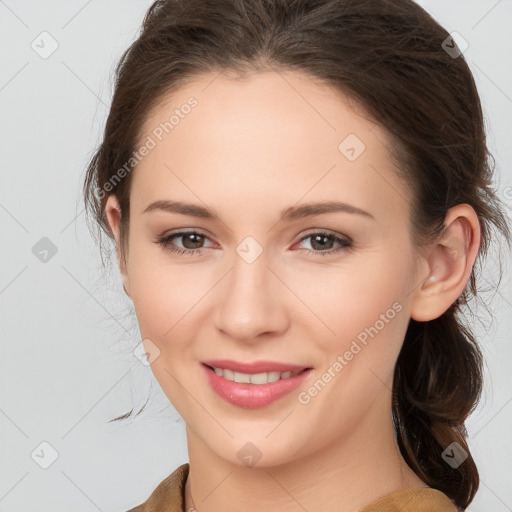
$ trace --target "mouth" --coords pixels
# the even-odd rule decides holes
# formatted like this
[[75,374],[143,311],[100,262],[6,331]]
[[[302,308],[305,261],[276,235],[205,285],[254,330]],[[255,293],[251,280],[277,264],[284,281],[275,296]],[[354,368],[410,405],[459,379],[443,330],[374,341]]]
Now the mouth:
[[[263,362],[253,363],[239,363],[224,360],[214,362],[210,361],[200,363],[208,382],[213,391],[221,398],[232,405],[247,409],[252,409],[264,407],[290,394],[300,386],[313,373],[313,368],[287,364]],[[258,368],[257,370],[244,370],[247,368]],[[241,369],[246,371],[236,371]]]

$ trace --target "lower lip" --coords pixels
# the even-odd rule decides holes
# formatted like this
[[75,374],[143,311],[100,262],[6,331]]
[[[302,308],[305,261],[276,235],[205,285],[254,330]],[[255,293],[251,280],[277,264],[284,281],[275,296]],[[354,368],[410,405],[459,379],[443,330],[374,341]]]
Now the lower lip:
[[295,376],[280,380],[272,383],[262,384],[238,383],[228,380],[223,377],[218,375],[210,368],[203,364],[202,365],[211,386],[216,393],[223,399],[229,403],[236,406],[250,409],[263,407],[274,402],[298,388],[311,373],[313,369],[307,369]]

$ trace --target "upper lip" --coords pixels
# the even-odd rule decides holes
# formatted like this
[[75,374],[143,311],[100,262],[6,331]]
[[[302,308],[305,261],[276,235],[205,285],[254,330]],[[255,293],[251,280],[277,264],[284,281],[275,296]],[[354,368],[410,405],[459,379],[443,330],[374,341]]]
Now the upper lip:
[[273,371],[284,372],[290,371],[291,372],[298,371],[309,368],[308,366],[272,361],[264,361],[244,362],[222,359],[224,360],[215,360],[206,360],[202,361],[205,365],[217,368],[227,369],[236,372],[250,374],[264,373]]

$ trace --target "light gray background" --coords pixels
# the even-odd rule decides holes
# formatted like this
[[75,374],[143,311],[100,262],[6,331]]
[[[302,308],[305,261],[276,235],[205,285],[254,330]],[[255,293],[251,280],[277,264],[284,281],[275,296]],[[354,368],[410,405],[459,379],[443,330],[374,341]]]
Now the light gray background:
[[[1,176],[0,199],[1,238],[0,297],[2,336],[0,364],[0,511],[123,511],[145,500],[160,481],[187,459],[184,424],[155,381],[150,370],[133,356],[132,350],[140,340],[128,300],[123,294],[116,266],[103,280],[98,251],[86,228],[80,193],[85,166],[99,140],[111,96],[113,67],[128,44],[134,39],[150,0],[0,1],[0,104]],[[493,323],[481,306],[476,310],[485,323],[472,322],[481,340],[489,369],[483,401],[468,423],[470,447],[481,472],[481,488],[469,510],[475,512],[501,512],[512,510],[511,429],[512,420],[511,335],[512,299],[510,273],[506,273],[498,293],[483,295],[496,315]],[[458,31],[470,45],[464,53],[476,77],[488,123],[489,143],[498,164],[496,188],[510,206],[512,199],[512,77],[510,55],[512,48],[512,1],[426,1],[419,2],[450,31]],[[30,47],[44,30],[58,42],[58,49],[45,60]],[[58,252],[44,264],[31,251],[42,237],[50,238]],[[152,398],[138,420],[106,424],[106,420],[143,405],[150,394]],[[496,281],[495,262],[490,258],[484,278],[493,289]],[[37,464],[50,461],[51,450],[40,443],[48,442],[59,456],[47,470]]]

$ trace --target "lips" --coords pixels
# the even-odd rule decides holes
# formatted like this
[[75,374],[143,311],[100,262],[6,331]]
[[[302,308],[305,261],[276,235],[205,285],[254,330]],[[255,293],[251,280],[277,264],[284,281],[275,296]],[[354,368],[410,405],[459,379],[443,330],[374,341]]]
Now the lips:
[[245,363],[229,360],[210,360],[202,362],[201,366],[208,383],[216,394],[225,401],[238,407],[252,409],[264,407],[290,394],[300,386],[313,372],[312,368],[293,364],[268,361],[261,361],[250,363]]

